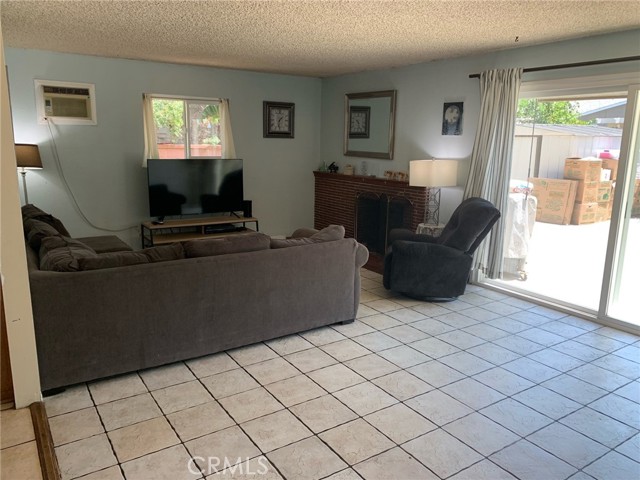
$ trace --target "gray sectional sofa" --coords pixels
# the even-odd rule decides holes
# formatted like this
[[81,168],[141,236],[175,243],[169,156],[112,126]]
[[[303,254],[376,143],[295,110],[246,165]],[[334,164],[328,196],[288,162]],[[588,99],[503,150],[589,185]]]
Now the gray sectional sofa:
[[257,232],[232,237],[198,240],[134,252],[116,237],[100,237],[74,241],[59,233],[37,236],[27,228],[28,221],[23,208],[30,283],[42,390],[47,390],[214,353],[326,325],[353,321],[358,309],[360,289],[360,268],[368,259],[368,250],[354,240],[342,238],[345,230],[334,226],[321,232],[299,231],[291,240],[275,240]]

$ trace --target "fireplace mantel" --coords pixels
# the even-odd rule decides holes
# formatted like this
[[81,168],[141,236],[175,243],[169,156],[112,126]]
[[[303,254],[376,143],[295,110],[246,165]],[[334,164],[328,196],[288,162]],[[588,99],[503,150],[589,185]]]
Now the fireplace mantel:
[[413,205],[411,228],[415,230],[424,217],[424,213],[427,197],[427,189],[423,187],[411,187],[407,181],[392,180],[366,176],[319,172],[314,172],[315,186],[314,227],[319,230],[331,224],[344,225],[346,237],[355,237],[356,209],[356,201],[359,193],[368,193],[407,198]]

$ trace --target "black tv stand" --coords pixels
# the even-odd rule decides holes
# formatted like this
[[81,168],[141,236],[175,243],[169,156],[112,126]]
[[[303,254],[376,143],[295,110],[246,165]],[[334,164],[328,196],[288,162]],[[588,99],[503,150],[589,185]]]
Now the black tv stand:
[[255,223],[255,231],[259,230],[258,218],[252,217],[214,216],[201,218],[164,220],[163,225],[148,221],[141,223],[141,239],[143,248],[189,240],[231,235],[252,230],[246,227],[246,223]]

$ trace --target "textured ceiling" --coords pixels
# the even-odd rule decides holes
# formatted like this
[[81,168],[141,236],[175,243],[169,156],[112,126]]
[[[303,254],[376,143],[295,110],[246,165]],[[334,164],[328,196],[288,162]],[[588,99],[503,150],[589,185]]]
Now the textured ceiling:
[[482,0],[472,1],[442,0],[387,1],[277,0],[253,1],[109,1],[2,0],[0,4],[3,37],[5,46],[104,56],[324,77],[367,70],[390,68],[434,60],[525,46],[636,28],[640,27],[640,1],[579,0]]

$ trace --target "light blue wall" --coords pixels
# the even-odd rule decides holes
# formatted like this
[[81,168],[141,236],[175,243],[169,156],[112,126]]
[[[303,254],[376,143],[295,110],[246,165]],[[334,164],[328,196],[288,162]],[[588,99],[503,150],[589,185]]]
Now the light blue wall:
[[[29,200],[62,219],[74,237],[106,234],[86,224],[75,209],[64,187],[54,160],[53,143],[47,126],[38,125],[36,119],[34,79],[95,83],[98,125],[94,126],[54,126],[53,135],[64,174],[81,208],[93,224],[108,228],[134,227],[116,233],[135,247],[139,247],[139,222],[148,219],[146,170],[141,167],[143,151],[142,118],[142,92],[204,97],[230,98],[231,117],[237,156],[244,159],[244,178],[245,198],[253,200],[253,214],[259,218],[261,230],[269,234],[290,234],[296,227],[313,225],[313,171],[320,161],[321,81],[314,78],[266,74],[239,71],[8,48],[6,52],[16,143],[39,143],[44,169],[27,173]],[[295,102],[295,139],[263,138],[262,105],[263,100]]]
[[[470,74],[493,68],[532,67],[638,55],[640,51],[640,30],[626,32],[538,46],[506,50],[491,54],[425,63],[406,67],[322,79],[322,160],[328,164],[335,161],[341,167],[347,164],[355,165],[357,175],[361,170],[363,160],[367,163],[368,173],[382,176],[385,170],[408,172],[409,160],[429,158],[457,158],[464,159],[460,164],[457,189],[443,189],[440,220],[446,220],[461,198],[462,190],[468,176],[469,160],[473,146],[479,114],[480,101],[479,80],[468,78]],[[394,160],[363,159],[343,156],[344,94],[397,89],[396,134]],[[578,68],[525,74],[524,81],[619,72],[639,71],[639,61],[598,67]],[[443,102],[464,101],[463,135],[459,136],[441,136],[441,125]]]
[[[322,162],[355,165],[357,174],[366,160],[369,172],[381,176],[385,170],[408,171],[408,160],[427,158],[461,158],[457,189],[444,189],[440,220],[446,220],[461,198],[461,190],[466,181],[479,112],[479,81],[467,76],[487,69],[517,66],[528,67],[638,55],[640,44],[640,30],[545,45],[508,50],[485,55],[425,63],[407,67],[320,79],[56,53],[6,48],[16,142],[40,144],[45,169],[27,174],[30,201],[53,212],[65,222],[74,236],[104,234],[82,222],[65,191],[54,161],[51,139],[47,127],[36,124],[34,79],[63,80],[96,84],[98,126],[56,126],[54,136],[61,163],[68,181],[82,209],[95,224],[112,228],[135,225],[148,218],[145,170],[140,167],[142,151],[142,124],[141,97],[143,92],[229,98],[237,155],[245,160],[245,197],[254,200],[254,215],[260,218],[260,229],[270,234],[287,234],[297,227],[313,225],[313,171]],[[392,161],[343,156],[344,94],[389,89],[398,90],[395,157]],[[262,134],[262,100],[295,102],[295,139],[263,139]],[[442,103],[449,101],[464,101],[463,136],[441,136]],[[638,62],[605,66],[527,74],[525,80],[638,70]],[[134,246],[139,245],[139,234],[136,227],[118,234]]]

